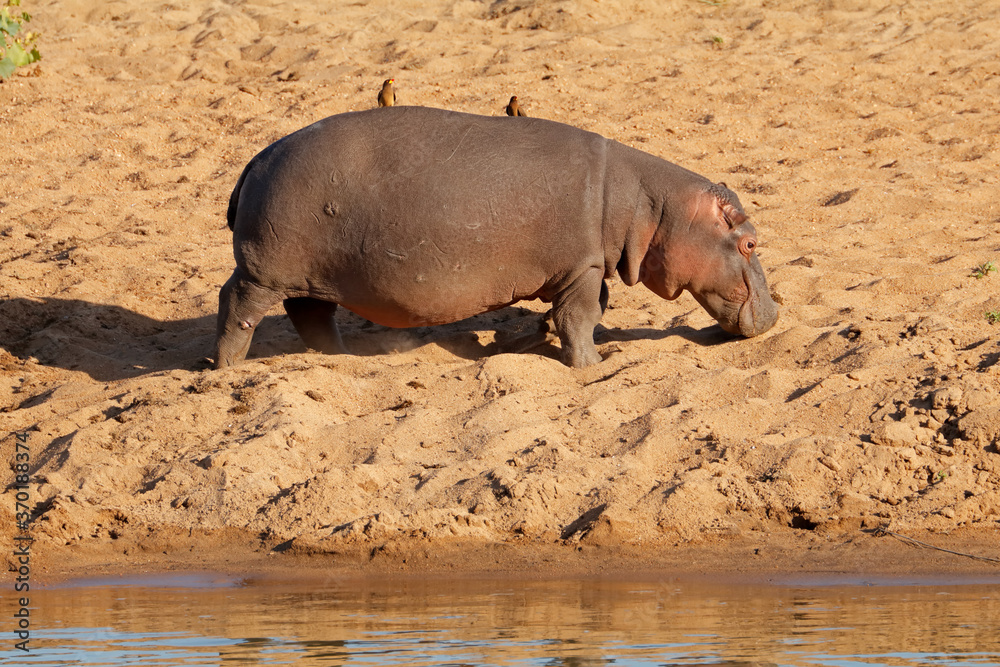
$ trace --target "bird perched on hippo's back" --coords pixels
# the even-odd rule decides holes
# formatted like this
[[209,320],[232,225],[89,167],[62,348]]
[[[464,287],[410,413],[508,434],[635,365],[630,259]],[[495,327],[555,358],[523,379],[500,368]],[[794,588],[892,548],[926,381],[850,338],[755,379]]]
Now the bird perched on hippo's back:
[[395,103],[395,93],[393,88],[394,80],[391,78],[384,81],[377,98],[378,107],[392,107]]
[[527,115],[520,107],[517,96],[516,95],[511,97],[509,102],[505,109],[506,115],[514,117],[518,116],[523,117],[527,117]]

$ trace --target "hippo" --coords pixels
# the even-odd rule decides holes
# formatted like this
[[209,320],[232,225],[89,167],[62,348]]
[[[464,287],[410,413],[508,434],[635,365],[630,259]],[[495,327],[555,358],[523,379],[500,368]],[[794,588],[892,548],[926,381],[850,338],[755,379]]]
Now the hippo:
[[393,106],[330,116],[278,140],[256,155],[242,171],[229,201],[227,220],[232,231],[236,269],[220,291],[215,368],[230,367],[245,358],[255,326],[279,300],[308,348],[331,354],[346,352],[334,319],[338,304],[371,321],[391,328],[446,324],[533,298],[552,304],[551,322],[560,340],[562,361],[573,368],[602,362],[593,333],[608,303],[607,279],[617,273],[628,287],[640,282],[662,298],[673,301],[686,289],[726,332],[751,338],[768,330],[779,316],[756,254],[757,236],[734,191],[660,158],[587,131],[547,119],[491,117],[424,107]]

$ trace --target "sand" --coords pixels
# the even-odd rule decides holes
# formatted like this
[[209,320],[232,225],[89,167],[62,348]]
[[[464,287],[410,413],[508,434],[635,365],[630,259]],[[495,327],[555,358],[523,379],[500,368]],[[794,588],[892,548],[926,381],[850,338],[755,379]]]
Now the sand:
[[[975,267],[999,258],[1000,8],[996,3],[732,0],[718,5],[690,0],[462,0],[329,2],[136,0],[102,3],[25,0],[43,59],[0,85],[0,406],[5,468],[0,534],[15,534],[15,441],[30,451],[33,556],[39,575],[202,568],[303,567],[380,572],[434,569],[523,573],[653,570],[756,573],[773,571],[996,572],[998,565],[914,547],[883,531],[987,557],[1000,557],[1000,332],[984,314],[1000,309],[1000,273],[975,276]],[[280,308],[261,323],[246,364],[211,371],[218,290],[234,267],[225,207],[243,165],[270,142],[327,115],[373,107],[383,79],[395,77],[398,102],[498,116],[515,93],[527,114],[575,125],[678,163],[736,190],[760,234],[759,255],[782,311],[776,327],[756,339],[729,337],[687,294],[673,302],[611,280],[611,305],[595,334],[604,362],[579,371],[560,364],[558,341],[522,350],[547,305],[532,301],[447,326],[392,331],[340,310],[337,318],[353,357],[308,353]]]

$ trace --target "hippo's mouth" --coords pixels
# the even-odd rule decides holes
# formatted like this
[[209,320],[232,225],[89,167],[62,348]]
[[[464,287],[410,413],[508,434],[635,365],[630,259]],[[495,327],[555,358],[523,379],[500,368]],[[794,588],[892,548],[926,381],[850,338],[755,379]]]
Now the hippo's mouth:
[[723,298],[716,300],[714,309],[711,303],[713,299],[696,296],[696,300],[716,319],[723,330],[733,335],[742,335],[748,337],[755,335],[754,316],[756,310],[755,295],[747,276],[743,273],[743,284],[733,289],[728,298]]
[[739,310],[738,319],[738,330],[740,334],[746,337],[752,337],[762,332],[757,330],[756,325],[755,316],[757,300],[752,293],[745,301]]

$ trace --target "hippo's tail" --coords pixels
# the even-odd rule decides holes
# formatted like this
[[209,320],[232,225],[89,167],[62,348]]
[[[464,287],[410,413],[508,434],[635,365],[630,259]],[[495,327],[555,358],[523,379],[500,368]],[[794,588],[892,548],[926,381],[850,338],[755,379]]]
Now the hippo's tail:
[[251,160],[244,169],[239,178],[230,197],[227,212],[227,219],[229,230],[234,230],[236,216],[241,189],[248,173],[256,160]]

